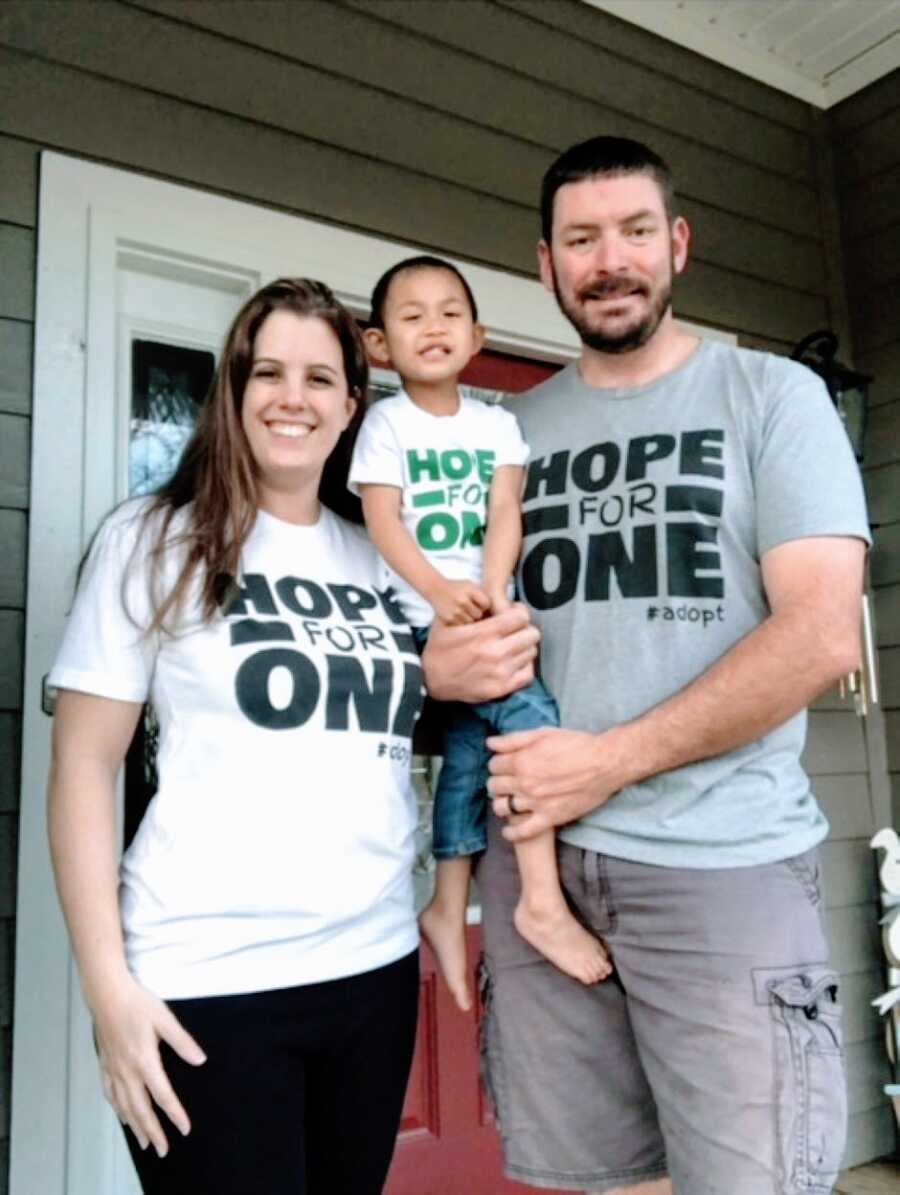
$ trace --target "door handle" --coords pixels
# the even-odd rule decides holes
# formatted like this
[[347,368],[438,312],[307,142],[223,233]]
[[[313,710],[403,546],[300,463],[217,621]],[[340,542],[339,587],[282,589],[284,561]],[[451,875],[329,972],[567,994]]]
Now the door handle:
[[43,713],[49,717],[53,717],[55,713],[58,693],[58,689],[54,686],[48,684],[49,673],[43,676],[41,686],[41,708]]

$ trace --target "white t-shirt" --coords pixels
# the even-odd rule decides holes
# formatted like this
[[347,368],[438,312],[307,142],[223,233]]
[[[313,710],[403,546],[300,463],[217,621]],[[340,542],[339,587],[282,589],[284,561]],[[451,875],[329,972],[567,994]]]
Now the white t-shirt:
[[[276,989],[361,973],[401,958],[417,946],[411,874],[416,807],[409,779],[411,736],[424,691],[418,657],[402,612],[379,588],[380,560],[363,532],[324,509],[316,526],[295,526],[260,512],[243,552],[239,594],[233,588],[227,612],[204,624],[194,600],[175,634],[141,635],[149,620],[148,585],[140,554],[127,572],[144,502],[130,502],[109,517],[91,551],[49,683],[127,702],[152,701],[160,726],[158,790],[121,864],[120,901],[128,964],[141,983],[165,999]],[[174,575],[175,551],[171,551],[165,575]]]
[[[405,526],[430,563],[447,579],[481,582],[483,575],[483,544],[489,488],[496,467],[525,465],[529,452],[515,419],[507,410],[463,397],[456,415],[436,417],[415,404],[403,390],[377,403],[366,415],[357,441],[350,472],[350,488],[356,492],[360,483],[395,486],[402,491],[401,514]],[[391,585],[412,626],[428,626],[435,616],[432,606],[412,587],[384,563],[385,583]]]

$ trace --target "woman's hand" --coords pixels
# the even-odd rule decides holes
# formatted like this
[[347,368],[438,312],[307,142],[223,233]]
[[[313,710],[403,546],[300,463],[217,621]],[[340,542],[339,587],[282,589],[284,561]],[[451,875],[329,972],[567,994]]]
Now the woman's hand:
[[422,659],[426,686],[430,695],[439,701],[461,701],[471,703],[498,699],[528,684],[534,677],[534,663],[538,652],[539,631],[531,624],[527,609],[518,602],[502,613],[461,627],[450,627],[438,620],[433,624]]
[[165,1074],[159,1054],[159,1040],[164,1040],[188,1063],[200,1065],[206,1057],[163,1002],[139,985],[126,967],[117,898],[119,853],[115,814],[115,783],[141,712],[141,703],[120,701],[64,689],[60,693],[54,722],[48,817],[52,855],[58,888],[78,963],[85,994],[95,1022],[104,1091],[120,1119],[131,1127],[143,1149],[151,1142],[161,1157],[167,1152],[167,1142],[153,1106],[160,1107],[183,1134],[190,1130],[190,1123]]
[[159,1043],[163,1039],[185,1062],[198,1066],[207,1060],[201,1048],[183,1028],[164,1002],[145,989],[129,975],[94,1003],[94,1018],[104,1094],[121,1121],[132,1129],[142,1149],[152,1144],[159,1156],[164,1157],[168,1151],[167,1138],[156,1112],[160,1108],[184,1136],[190,1131],[190,1121],[167,1077],[160,1058]]

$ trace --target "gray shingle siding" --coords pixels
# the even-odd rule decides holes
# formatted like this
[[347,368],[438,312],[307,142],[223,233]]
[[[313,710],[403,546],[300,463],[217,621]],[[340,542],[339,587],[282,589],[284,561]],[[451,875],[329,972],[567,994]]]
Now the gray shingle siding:
[[[835,201],[808,106],[574,0],[430,0],[299,0],[143,0],[139,3],[7,0],[0,10],[0,507],[0,869],[0,1108],[0,1195],[6,1190],[16,822],[26,564],[32,337],[39,150],[50,148],[299,214],[308,215],[520,273],[534,274],[538,181],[550,159],[573,140],[602,130],[640,137],[672,159],[683,207],[695,228],[695,258],[678,294],[680,315],[737,332],[744,343],[786,352],[800,336],[828,322],[842,283],[823,269],[823,197]],[[828,128],[840,162],[844,239],[859,365],[878,374],[869,479],[871,502],[885,528],[876,558],[879,621],[886,689],[900,711],[900,620],[884,601],[900,587],[900,500],[896,485],[900,460],[900,223],[900,87],[895,79],[841,105]],[[848,1028],[853,1106],[851,1160],[861,1160],[889,1149],[894,1130],[877,1090],[881,1041],[867,1002],[878,986],[878,940],[863,844],[873,826],[866,740],[857,721],[829,696],[813,714],[808,760],[835,831],[824,858],[829,888],[829,931],[852,1005]],[[900,777],[900,726],[890,714],[893,766]]]

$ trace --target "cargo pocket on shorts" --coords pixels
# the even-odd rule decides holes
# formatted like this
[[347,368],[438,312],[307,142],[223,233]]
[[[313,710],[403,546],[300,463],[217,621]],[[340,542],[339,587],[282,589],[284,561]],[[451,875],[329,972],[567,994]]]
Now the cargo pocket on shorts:
[[770,1008],[774,1033],[778,1162],[785,1195],[808,1193],[827,1195],[836,1181],[846,1142],[847,1100],[842,1047],[841,1008],[837,1001],[838,975],[824,966],[810,966],[800,971],[783,969],[754,972],[757,998],[764,998]]
[[482,1083],[492,1108],[498,1127],[502,1128],[501,1122],[502,1063],[500,1055],[496,1017],[493,1010],[493,979],[486,961],[482,956],[478,970],[478,981],[480,1012],[478,1032],[479,1036],[480,1071]]
[[805,894],[813,907],[818,907],[821,902],[820,870],[817,850],[813,849],[797,856],[785,859],[783,863],[802,887]]

